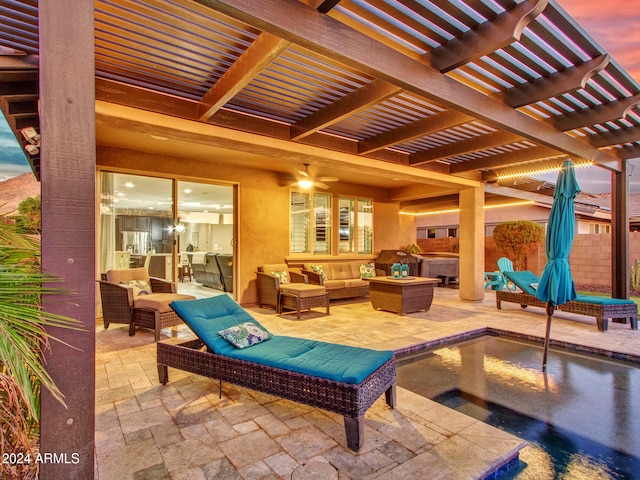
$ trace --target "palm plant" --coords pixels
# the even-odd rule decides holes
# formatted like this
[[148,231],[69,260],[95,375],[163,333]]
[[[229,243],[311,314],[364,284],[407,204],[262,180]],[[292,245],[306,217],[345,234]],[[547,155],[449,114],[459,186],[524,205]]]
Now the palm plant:
[[[4,214],[0,214],[0,422],[1,428],[0,446],[2,454],[32,455],[38,435],[40,392],[42,387],[48,389],[54,397],[64,404],[64,397],[44,367],[41,353],[48,347],[51,340],[58,340],[46,331],[46,327],[58,327],[80,329],[82,324],[77,320],[47,312],[42,309],[43,302],[55,300],[55,294],[70,293],[50,284],[60,280],[53,276],[41,273],[39,237],[20,233]],[[33,478],[37,467],[34,460],[28,464],[8,465],[3,462],[2,478]]]

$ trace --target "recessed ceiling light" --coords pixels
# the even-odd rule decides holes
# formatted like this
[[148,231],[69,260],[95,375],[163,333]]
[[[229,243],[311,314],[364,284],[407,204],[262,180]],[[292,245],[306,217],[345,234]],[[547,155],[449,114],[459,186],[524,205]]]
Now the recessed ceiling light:
[[128,188],[132,188],[136,185],[131,182],[128,182],[123,185]]
[[161,136],[155,135],[150,135],[151,138],[156,140],[163,141],[168,140],[168,137]]
[[193,191],[189,188],[185,188],[184,191],[184,193],[188,193],[187,194],[192,192]]

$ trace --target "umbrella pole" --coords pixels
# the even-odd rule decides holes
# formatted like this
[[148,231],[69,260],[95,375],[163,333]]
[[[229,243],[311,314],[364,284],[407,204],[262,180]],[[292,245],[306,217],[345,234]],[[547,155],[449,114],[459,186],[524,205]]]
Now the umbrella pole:
[[542,371],[546,372],[547,359],[548,355],[549,341],[550,337],[551,323],[552,318],[555,308],[551,303],[547,303],[546,312],[547,312],[547,316],[546,333],[545,337],[543,357],[542,364]]

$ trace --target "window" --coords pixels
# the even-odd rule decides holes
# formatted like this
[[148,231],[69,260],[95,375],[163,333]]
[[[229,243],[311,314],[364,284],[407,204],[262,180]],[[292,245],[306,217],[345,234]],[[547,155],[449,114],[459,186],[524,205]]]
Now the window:
[[358,254],[369,254],[373,253],[373,203],[371,199],[365,199],[359,198],[357,201],[358,208],[357,223]]
[[331,195],[318,193],[312,195],[308,193],[291,192],[290,201],[290,249],[291,253],[331,254]]
[[[337,208],[332,214],[332,195],[323,193],[307,193],[292,191],[290,195],[290,250],[291,254],[300,253],[311,253],[315,255],[326,255],[334,252],[336,240],[338,253],[350,253],[369,254],[373,253],[373,200],[364,198],[339,197]],[[337,236],[334,236],[335,229],[337,229]],[[336,222],[334,226],[334,217]]]
[[447,232],[447,236],[451,238],[456,238],[458,235],[458,229],[456,228],[448,228]]
[[436,229],[434,228],[429,228],[431,229],[427,229],[427,238],[436,238]]
[[350,198],[339,198],[339,253],[350,253],[354,252],[354,244],[353,240],[354,234],[354,199]]

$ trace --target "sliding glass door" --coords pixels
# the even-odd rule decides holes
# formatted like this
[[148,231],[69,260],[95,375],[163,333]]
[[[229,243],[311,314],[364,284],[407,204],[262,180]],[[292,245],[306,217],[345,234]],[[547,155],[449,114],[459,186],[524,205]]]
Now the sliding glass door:
[[233,292],[235,241],[234,209],[235,187],[119,173],[100,172],[100,272],[104,274],[107,270],[146,267],[149,275],[177,282],[178,292],[200,287],[212,289],[210,293]]

